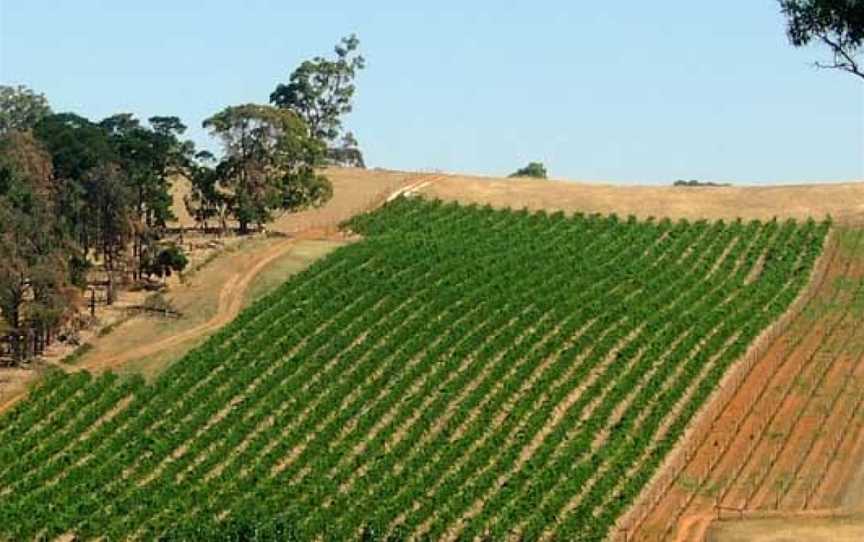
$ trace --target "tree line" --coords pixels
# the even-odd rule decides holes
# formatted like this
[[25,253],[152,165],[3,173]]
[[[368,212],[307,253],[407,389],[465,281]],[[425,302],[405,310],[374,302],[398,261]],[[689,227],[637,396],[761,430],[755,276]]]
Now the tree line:
[[97,281],[105,290],[106,303],[114,303],[120,283],[168,276],[187,267],[187,255],[171,238],[168,224],[176,218],[172,210],[172,182],[180,176],[189,179],[193,188],[184,201],[195,221],[205,227],[212,222],[223,234],[233,222],[241,235],[261,227],[278,214],[322,205],[332,197],[332,186],[319,167],[329,164],[364,166],[354,135],[343,131],[342,117],[351,111],[357,73],[366,66],[358,52],[359,40],[353,35],[338,42],[334,58],[317,57],[302,63],[270,96],[270,103],[231,105],[204,120],[203,125],[221,144],[221,156],[196,149],[192,141],[183,138],[187,128],[177,116],[152,116],[145,120],[123,112],[96,121],[72,112],[54,112],[45,96],[24,86],[0,85],[0,336],[8,342],[13,364],[40,353],[79,312],[87,288]]

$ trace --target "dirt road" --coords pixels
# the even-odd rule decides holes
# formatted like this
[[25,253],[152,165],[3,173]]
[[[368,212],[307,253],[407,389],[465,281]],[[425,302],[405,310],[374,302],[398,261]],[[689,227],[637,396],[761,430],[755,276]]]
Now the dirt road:
[[[291,237],[279,241],[251,254],[242,267],[225,278],[220,289],[214,314],[206,321],[162,339],[135,345],[117,353],[115,349],[102,352],[97,348],[86,355],[79,363],[72,365],[51,361],[46,364],[67,371],[87,370],[96,372],[115,369],[131,361],[149,357],[206,336],[230,322],[240,313],[255,278],[272,263],[290,252],[302,240],[323,239],[336,235],[339,223],[360,212],[368,211],[401,194],[410,193],[419,186],[425,186],[439,178],[432,175],[401,175],[393,173],[382,174],[383,180],[350,170],[337,171],[333,179],[337,196],[323,208],[287,216],[272,226],[273,231],[290,233]],[[0,414],[26,396],[30,384],[38,379],[36,371],[9,370],[5,373],[10,381],[0,399]],[[122,326],[114,334],[124,333]]]

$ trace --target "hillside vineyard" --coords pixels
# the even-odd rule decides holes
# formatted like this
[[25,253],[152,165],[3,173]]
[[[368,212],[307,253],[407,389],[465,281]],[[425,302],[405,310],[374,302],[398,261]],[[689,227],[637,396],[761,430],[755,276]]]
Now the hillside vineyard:
[[518,212],[400,198],[377,212],[356,217],[349,227],[366,238],[324,258],[257,303],[151,383],[109,375],[55,374],[0,420],[0,539],[23,540],[74,532],[85,538],[146,539],[248,516],[283,518],[298,539],[462,538],[553,535],[566,540],[601,540],[645,485],[728,368],[804,289],[828,231],[829,223],[641,221],[612,217]]

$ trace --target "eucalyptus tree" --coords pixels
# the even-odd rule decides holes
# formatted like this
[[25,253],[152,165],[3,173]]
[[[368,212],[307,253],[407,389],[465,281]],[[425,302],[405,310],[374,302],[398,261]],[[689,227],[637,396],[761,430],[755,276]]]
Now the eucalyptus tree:
[[55,208],[56,202],[41,175],[43,171],[40,163],[46,155],[30,137],[17,133],[10,133],[0,138],[0,234],[0,319],[5,320],[4,333],[12,339],[14,360],[19,361],[42,349],[51,332],[69,316],[74,302],[77,262],[73,248],[56,217]]
[[342,117],[353,110],[353,100],[356,90],[355,79],[358,73],[365,68],[365,59],[359,52],[359,38],[353,34],[342,39],[334,48],[335,58],[316,57],[303,62],[292,73],[287,84],[279,84],[270,96],[270,102],[278,107],[294,111],[304,120],[311,136],[324,141],[329,150],[326,158],[333,164],[363,166],[363,160],[355,138],[350,132],[343,134]]
[[[273,219],[275,212],[294,211],[323,204],[332,197],[332,185],[324,176],[316,172],[315,166],[319,164],[325,152],[325,145],[311,134],[303,120],[292,111],[266,105],[246,104],[227,108],[204,121],[203,126],[222,142],[224,155],[215,167],[210,179],[219,185],[210,190],[226,202],[232,217],[238,222],[241,235],[248,233],[250,224],[260,226]],[[198,174],[207,179],[207,172]]]
[[13,131],[25,131],[31,129],[44,117],[51,114],[51,108],[45,96],[35,92],[31,89],[22,85],[15,86],[0,85],[0,135]]
[[99,124],[109,132],[109,140],[116,156],[115,161],[120,167],[132,192],[134,215],[133,257],[135,264],[133,275],[138,276],[142,270],[144,252],[154,253],[153,246],[161,240],[168,221],[176,219],[172,211],[171,179],[174,175],[187,172],[191,153],[194,149],[191,143],[181,141],[180,137],[186,128],[177,117],[153,117],[149,119],[150,128],[143,125],[130,114],[119,114],[105,119]]
[[827,46],[833,56],[829,63],[817,62],[819,68],[839,69],[864,79],[864,65],[859,55],[864,39],[864,0],[780,0],[781,9],[787,20],[787,33],[792,44],[798,48],[814,42]]
[[81,116],[71,113],[62,113],[47,116],[36,125],[33,132],[50,154],[53,165],[52,178],[58,194],[58,214],[69,232],[77,242],[85,256],[94,248],[98,234],[97,229],[99,225],[98,219],[89,203],[94,186],[90,178],[90,172],[101,165],[108,163],[113,159],[114,155],[107,131],[102,127]]
[[216,158],[211,152],[204,150],[196,153],[188,169],[188,179],[191,185],[188,193],[184,195],[183,200],[186,209],[201,230],[206,232],[209,228],[210,220],[218,221],[220,234],[224,234],[228,228],[228,222],[231,216],[231,196],[220,188],[219,173],[215,166],[217,162]]

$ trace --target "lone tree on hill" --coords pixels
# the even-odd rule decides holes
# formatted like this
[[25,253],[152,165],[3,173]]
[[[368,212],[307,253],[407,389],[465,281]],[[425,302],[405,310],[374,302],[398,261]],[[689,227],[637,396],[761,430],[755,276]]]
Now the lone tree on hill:
[[792,44],[797,47],[805,46],[815,41],[828,46],[833,56],[831,63],[816,62],[816,66],[821,68],[836,69],[848,72],[864,79],[864,66],[858,57],[864,38],[864,0],[780,0],[781,10],[787,18],[787,33]]
[[524,177],[542,179],[547,179],[547,172],[545,166],[540,162],[531,162],[525,167],[518,170],[509,176],[511,178],[517,178]]
[[223,142],[225,156],[217,165],[211,179],[219,183],[219,198],[226,202],[232,216],[238,221],[241,234],[248,233],[250,224],[260,225],[273,219],[273,211],[294,211],[323,204],[332,197],[332,186],[327,178],[317,173],[315,167],[323,158],[325,149],[320,140],[311,136],[303,120],[292,111],[265,105],[247,104],[227,108],[204,121],[203,126]]
[[291,110],[302,118],[311,136],[324,142],[329,150],[326,157],[331,163],[363,167],[363,160],[354,137],[350,132],[343,134],[342,117],[353,110],[352,100],[356,90],[354,82],[357,73],[365,68],[365,58],[359,54],[359,39],[353,34],[342,39],[334,48],[336,56],[333,60],[321,57],[305,61],[291,74],[288,84],[279,84],[270,96],[270,103],[278,107]]

